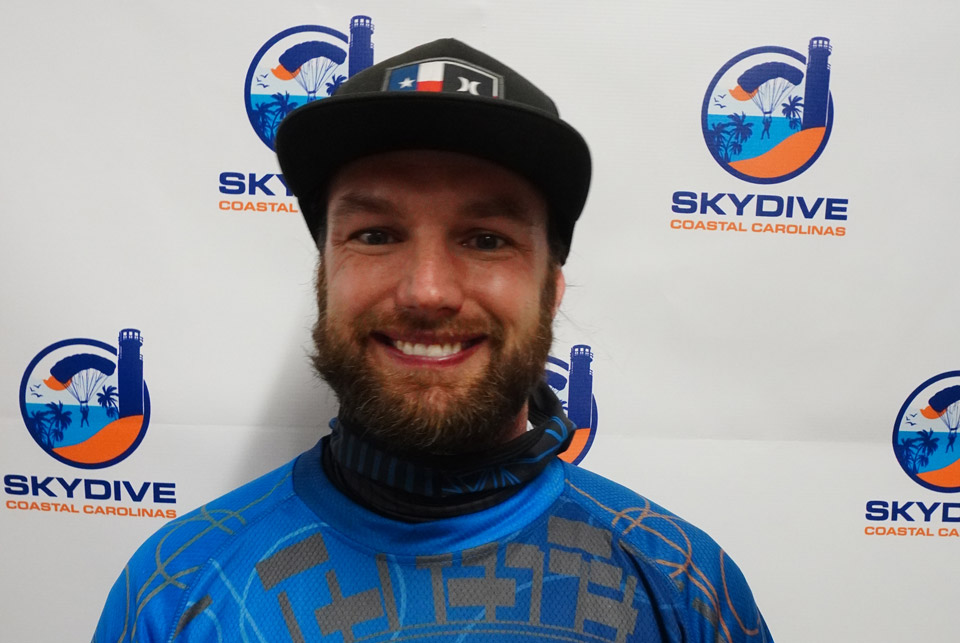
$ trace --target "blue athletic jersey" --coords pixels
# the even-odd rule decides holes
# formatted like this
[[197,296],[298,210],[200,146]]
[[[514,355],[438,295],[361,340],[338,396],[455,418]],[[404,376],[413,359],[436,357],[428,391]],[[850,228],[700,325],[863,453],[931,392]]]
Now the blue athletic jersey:
[[164,526],[137,551],[111,590],[93,639],[94,643],[138,643],[363,641],[494,642],[760,642],[773,641],[739,569],[713,540],[697,528],[620,485],[557,459],[513,497],[492,508],[468,515],[415,524],[390,520],[363,508],[339,492],[324,475],[319,444],[294,461]]

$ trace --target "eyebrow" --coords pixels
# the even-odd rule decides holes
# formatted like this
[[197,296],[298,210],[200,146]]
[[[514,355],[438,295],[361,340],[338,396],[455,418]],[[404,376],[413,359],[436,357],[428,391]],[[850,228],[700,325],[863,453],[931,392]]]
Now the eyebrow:
[[462,214],[482,219],[496,217],[502,217],[527,226],[533,226],[535,220],[530,213],[530,208],[525,205],[522,200],[510,195],[498,195],[488,198],[481,198],[467,204],[460,209]]
[[368,213],[397,215],[401,214],[390,200],[359,192],[348,192],[337,197],[335,201],[329,205],[327,216],[339,218],[346,217],[353,214]]
[[[529,207],[524,204],[522,200],[511,195],[504,194],[487,197],[481,197],[462,206],[459,211],[462,216],[480,219],[501,217],[528,227],[535,226],[535,217],[531,216]],[[327,217],[341,219],[356,214],[379,214],[397,217],[403,217],[402,213],[391,200],[358,191],[351,191],[338,196],[328,209]]]

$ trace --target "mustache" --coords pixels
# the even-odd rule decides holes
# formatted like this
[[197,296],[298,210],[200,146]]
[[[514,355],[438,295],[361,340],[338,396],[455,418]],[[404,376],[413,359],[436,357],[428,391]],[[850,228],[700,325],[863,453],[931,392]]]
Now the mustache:
[[442,318],[430,317],[398,310],[389,312],[366,312],[354,321],[354,339],[363,340],[374,333],[404,335],[428,332],[440,336],[484,336],[495,344],[502,344],[505,336],[505,330],[502,323],[492,318],[465,318],[460,315]]

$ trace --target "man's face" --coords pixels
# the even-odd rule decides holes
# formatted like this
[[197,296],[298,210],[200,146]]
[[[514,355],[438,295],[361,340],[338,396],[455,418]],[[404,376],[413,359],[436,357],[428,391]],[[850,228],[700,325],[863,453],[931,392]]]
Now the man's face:
[[366,429],[377,441],[404,451],[451,453],[483,450],[524,431],[527,395],[542,375],[551,340],[550,326],[564,288],[562,274],[549,258],[546,203],[538,191],[522,177],[487,161],[455,153],[406,150],[367,157],[344,167],[330,184],[327,217],[327,235],[318,282],[319,319],[314,331],[317,370],[339,396],[341,417]]

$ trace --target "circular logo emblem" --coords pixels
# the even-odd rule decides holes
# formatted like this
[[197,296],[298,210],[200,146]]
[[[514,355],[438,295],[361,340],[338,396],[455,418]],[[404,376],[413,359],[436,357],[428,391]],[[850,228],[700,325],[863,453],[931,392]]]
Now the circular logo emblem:
[[30,434],[39,446],[52,457],[71,466],[90,469],[108,467],[121,461],[134,452],[144,437],[149,423],[150,403],[147,387],[143,380],[142,339],[138,330],[126,329],[119,334],[119,349],[97,340],[78,338],[57,342],[42,350],[29,364],[22,379],[20,389],[20,407],[23,420]]
[[950,371],[931,378],[914,390],[903,405],[896,420],[893,433],[893,446],[896,457],[904,471],[917,483],[931,490],[943,492],[960,492],[960,449],[956,443],[958,430],[960,426],[960,371]]
[[563,460],[572,464],[579,464],[586,455],[593,443],[596,434],[598,419],[596,400],[593,394],[593,375],[591,364],[593,356],[589,345],[576,345],[571,350],[570,363],[549,355],[546,367],[546,381],[558,396],[570,420],[578,427],[569,448],[559,456]]
[[706,144],[714,159],[729,173],[745,181],[763,184],[780,183],[801,174],[815,162],[827,144],[833,124],[833,104],[830,89],[830,66],[828,59],[832,50],[829,39],[819,37],[811,39],[807,56],[783,47],[769,46],[750,49],[734,57],[717,72],[707,89],[702,106],[701,123]]
[[329,96],[348,77],[346,62],[350,39],[344,33],[324,26],[306,25],[287,29],[267,41],[256,54],[248,70],[245,83],[245,104],[250,123],[262,141],[273,151],[277,128],[284,117],[297,107]]

